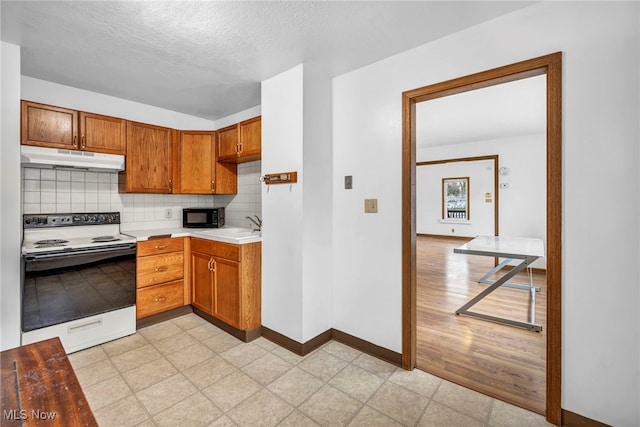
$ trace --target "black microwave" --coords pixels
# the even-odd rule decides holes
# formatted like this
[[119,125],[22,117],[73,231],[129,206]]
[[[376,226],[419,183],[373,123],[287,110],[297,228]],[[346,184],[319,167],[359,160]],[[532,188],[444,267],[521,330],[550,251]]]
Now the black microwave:
[[183,209],[183,227],[190,228],[219,228],[224,226],[225,222],[225,207],[220,207],[218,208],[187,208]]

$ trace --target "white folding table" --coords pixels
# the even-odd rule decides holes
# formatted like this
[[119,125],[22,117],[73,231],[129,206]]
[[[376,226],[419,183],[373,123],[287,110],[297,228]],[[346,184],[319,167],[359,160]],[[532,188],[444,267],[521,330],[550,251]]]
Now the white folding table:
[[[482,277],[478,282],[490,285],[486,289],[454,312],[458,315],[465,315],[517,327],[528,329],[537,332],[542,331],[542,326],[535,324],[535,294],[540,291],[540,287],[534,287],[530,276],[528,285],[508,282],[514,276],[540,258],[544,256],[544,245],[542,239],[526,238],[518,238],[498,236],[479,236],[459,247],[454,249],[454,253],[495,257],[503,259],[498,265]],[[501,286],[527,290],[530,294],[529,321],[524,322],[468,311],[471,307]],[[497,273],[514,260],[523,260],[496,281],[488,280],[491,276]]]

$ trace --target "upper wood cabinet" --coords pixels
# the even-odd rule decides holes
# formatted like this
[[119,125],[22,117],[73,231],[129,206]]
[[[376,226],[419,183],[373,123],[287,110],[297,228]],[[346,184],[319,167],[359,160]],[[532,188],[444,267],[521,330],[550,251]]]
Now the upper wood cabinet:
[[21,101],[21,141],[22,145],[28,145],[75,150],[82,150],[112,154],[126,154],[126,121],[118,118],[84,112],[27,101]]
[[178,137],[178,131],[168,128],[134,122],[127,122],[127,139],[126,170],[120,173],[120,191],[144,193],[171,193],[173,189],[173,173],[175,169],[173,151],[174,142]]
[[81,149],[94,152],[99,152],[113,154],[126,154],[127,139],[126,138],[126,120],[107,116],[90,113],[79,112],[80,144]]
[[238,163],[252,161],[261,159],[261,115],[224,128],[218,130],[218,162]]
[[237,164],[218,164],[216,155],[215,132],[211,131],[181,131],[177,148],[179,177],[175,192],[186,194],[235,194],[237,190]]

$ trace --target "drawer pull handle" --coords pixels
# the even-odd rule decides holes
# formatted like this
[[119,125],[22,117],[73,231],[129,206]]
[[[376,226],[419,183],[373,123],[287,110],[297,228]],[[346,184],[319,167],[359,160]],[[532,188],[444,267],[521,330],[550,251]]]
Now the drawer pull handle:
[[69,334],[82,331],[90,328],[102,326],[102,319],[99,319],[92,321],[81,324],[79,324],[73,325],[68,327],[68,332]]
[[161,297],[155,298],[155,302],[164,302],[168,299],[166,298],[168,297],[165,296]]
[[163,272],[168,270],[168,267],[164,266],[160,267],[155,268],[155,272]]
[[160,250],[165,249],[169,246],[167,245],[155,245],[155,249]]

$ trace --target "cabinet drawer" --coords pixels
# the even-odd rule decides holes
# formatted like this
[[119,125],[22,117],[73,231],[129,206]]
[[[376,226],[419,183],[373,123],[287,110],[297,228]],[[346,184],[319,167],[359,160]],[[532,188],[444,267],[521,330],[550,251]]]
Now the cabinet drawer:
[[137,287],[139,288],[180,279],[184,277],[184,260],[182,252],[174,252],[174,253],[155,255],[143,257],[137,259]]
[[231,244],[220,242],[203,239],[193,238],[191,243],[193,251],[196,251],[209,254],[214,257],[222,258],[236,261],[240,261],[240,245]]
[[145,317],[179,307],[184,304],[184,283],[181,279],[173,282],[144,288],[137,291],[136,312],[137,319]]
[[184,238],[168,238],[166,239],[161,239],[138,242],[137,247],[137,253],[138,257],[143,257],[145,256],[172,252],[183,251],[184,247]]

